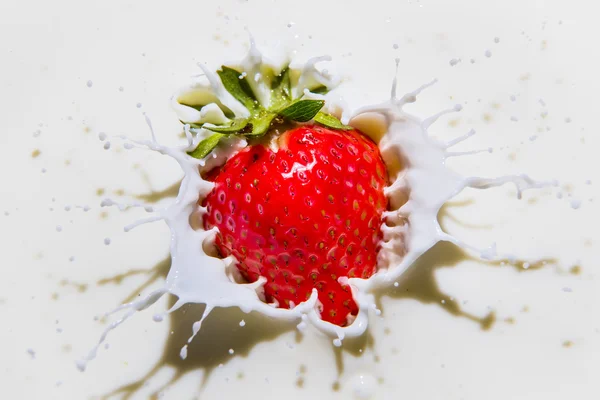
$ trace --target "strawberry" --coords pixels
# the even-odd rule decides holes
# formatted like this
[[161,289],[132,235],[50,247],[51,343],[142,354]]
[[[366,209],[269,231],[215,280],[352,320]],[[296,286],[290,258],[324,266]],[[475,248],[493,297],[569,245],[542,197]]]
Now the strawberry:
[[387,209],[387,199],[383,192],[387,182],[386,168],[376,144],[356,129],[331,129],[314,123],[296,127],[277,138],[279,147],[276,152],[260,144],[250,145],[231,157],[224,165],[209,172],[207,176],[216,186],[203,201],[206,211],[203,220],[205,229],[218,228],[215,244],[222,257],[233,255],[237,261],[237,268],[248,282],[253,282],[262,277],[266,278],[264,289],[267,302],[288,308],[307,300],[315,287],[318,291],[322,319],[341,326],[349,324],[358,311],[349,287],[339,282],[340,277],[368,278],[376,272],[382,220],[382,213]]

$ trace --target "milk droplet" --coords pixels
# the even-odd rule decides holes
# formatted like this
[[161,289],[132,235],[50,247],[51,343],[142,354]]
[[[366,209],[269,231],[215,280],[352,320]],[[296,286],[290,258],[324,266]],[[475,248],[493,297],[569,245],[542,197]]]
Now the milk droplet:
[[105,150],[109,150],[111,146],[111,143],[107,141],[108,142],[105,142],[103,147]]
[[64,208],[64,210],[68,212],[70,211],[72,207],[70,205],[66,205]]
[[35,350],[31,349],[33,348],[28,348],[27,351],[27,352],[33,360],[34,358],[35,360],[36,354]]
[[480,256],[483,259],[488,260],[492,260],[496,255],[497,254],[496,249],[496,245],[494,242],[491,246],[481,251]]
[[134,148],[133,144],[129,143],[124,143],[123,146],[126,150],[129,150]]
[[90,80],[88,80],[86,84],[88,88],[91,88],[93,86],[93,82]]
[[142,103],[139,103],[139,101],[136,105],[137,108],[141,108],[142,107]]
[[572,289],[568,287],[563,287],[562,290],[564,292],[568,292],[568,293],[572,292]]
[[490,50],[486,50],[484,54],[486,56],[484,57],[490,58],[492,56],[492,52]]
[[100,204],[101,207],[108,207],[116,204],[115,203],[115,202],[109,198],[106,198],[102,200]]
[[188,352],[187,349],[187,347],[189,346],[185,345],[181,348],[180,353],[180,358],[185,360],[187,357]]
[[341,347],[342,343],[341,339],[337,338],[333,340],[333,345],[336,347]]
[[499,37],[495,37],[494,40],[494,41],[496,44],[500,42],[500,41]]
[[243,320],[242,319],[239,323],[240,328],[241,327],[244,327],[246,324],[247,323]]
[[63,228],[61,225],[57,225],[56,227],[56,231],[58,232],[62,232]]
[[308,326],[306,322],[302,321],[297,326],[298,331],[303,332],[307,329]]
[[353,383],[352,386],[355,399],[360,400],[367,400],[372,399],[375,393],[377,385],[376,379],[371,374],[363,373],[365,374],[360,374],[352,378]]
[[69,259],[70,262],[74,262],[75,261],[75,257],[74,256],[70,256]]
[[581,204],[581,200],[577,199],[571,199],[570,204],[572,209],[576,210],[580,208]]
[[82,360],[77,360],[75,363],[77,368],[82,372],[84,372],[86,368],[86,362]]
[[99,140],[102,141],[106,140],[107,136],[106,133],[102,132],[101,131],[98,135]]
[[107,238],[104,239],[104,244],[106,245],[110,245],[111,243],[111,239],[107,237]]
[[450,66],[454,66],[458,64],[461,60],[460,59],[456,59],[454,58],[449,61]]
[[236,352],[234,350],[230,348],[228,351],[230,355],[232,355]]

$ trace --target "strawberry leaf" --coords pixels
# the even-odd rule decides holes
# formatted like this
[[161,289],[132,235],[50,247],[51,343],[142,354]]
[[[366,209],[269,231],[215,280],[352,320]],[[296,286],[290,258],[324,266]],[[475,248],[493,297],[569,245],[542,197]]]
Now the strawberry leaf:
[[223,133],[235,133],[240,131],[244,129],[249,123],[248,119],[241,118],[233,120],[229,125],[210,126],[204,125],[204,128],[214,132]]
[[311,120],[319,111],[323,106],[325,102],[322,100],[300,100],[291,104],[285,108],[279,111],[278,114],[284,118],[293,121],[302,122],[306,122]]
[[[270,89],[271,97],[268,109],[264,108],[258,101],[245,75],[234,69],[223,65],[217,73],[225,89],[250,112],[249,118],[236,118],[232,115],[227,115],[226,110],[222,110],[231,120],[223,124],[187,123],[193,129],[205,129],[215,133],[201,141],[196,148],[187,154],[198,159],[205,158],[218,144],[221,139],[232,134],[256,137],[266,134],[274,120],[281,124],[282,118],[289,121],[306,122],[314,118],[316,122],[334,129],[352,129],[347,127],[334,117],[320,112],[325,102],[324,100],[314,100],[306,99],[293,101],[291,75],[287,66],[276,76],[271,79]],[[318,86],[310,92],[315,93],[327,93],[328,89],[324,86]],[[204,105],[187,105],[201,112]]]
[[179,121],[184,125],[189,125],[190,128],[194,129],[198,129],[202,128],[204,124],[202,123],[198,124],[198,123],[185,122],[181,120]]
[[308,90],[312,93],[317,94],[325,94],[329,92],[329,90],[326,86],[322,85],[312,89]]
[[245,135],[250,136],[261,136],[265,134],[269,128],[273,119],[278,115],[275,113],[264,110],[260,110],[259,112],[254,115],[250,120],[249,123],[252,127],[250,132],[245,133]]
[[314,121],[329,128],[345,130],[349,130],[353,129],[352,127],[342,124],[340,120],[333,116],[322,112],[318,112],[314,117]]
[[223,65],[221,70],[217,72],[225,88],[232,96],[246,107],[250,111],[257,109],[257,104],[255,96],[246,79],[242,74],[234,69],[224,66]]
[[216,133],[201,141],[196,148],[196,149],[188,153],[192,157],[199,159],[202,159],[208,155],[218,144],[221,139],[227,135],[219,133]]
[[282,108],[292,100],[291,95],[291,85],[289,73],[289,69],[286,67],[280,74],[276,76],[272,82],[271,87],[271,102],[270,109],[276,110]]

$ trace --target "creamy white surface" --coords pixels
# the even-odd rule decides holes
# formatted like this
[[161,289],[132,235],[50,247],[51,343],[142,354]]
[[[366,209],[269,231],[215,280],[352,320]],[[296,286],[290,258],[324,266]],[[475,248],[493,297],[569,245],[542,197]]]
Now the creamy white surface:
[[[321,320],[316,288],[308,299],[287,309],[265,303],[262,286],[267,281],[264,277],[252,283],[242,283],[236,278],[235,257],[219,258],[214,256],[214,240],[217,230],[204,230],[201,219],[207,210],[199,205],[215,186],[201,177],[203,173],[223,164],[247,144],[242,137],[229,138],[221,143],[204,158],[196,159],[186,154],[213,132],[204,128],[189,128],[191,123],[216,123],[211,115],[222,108],[218,119],[225,118],[224,111],[231,110],[237,119],[247,117],[249,112],[227,91],[214,72],[202,66],[204,81],[177,92],[170,103],[183,125],[187,143],[176,147],[164,146],[158,140],[150,119],[145,115],[150,139],[136,140],[120,134],[115,137],[124,141],[124,148],[157,152],[176,161],[184,174],[175,199],[166,206],[158,208],[141,202],[123,203],[106,198],[100,203],[101,208],[115,206],[122,212],[139,206],[152,215],[125,226],[125,233],[144,224],[162,221],[170,228],[170,266],[163,286],[115,308],[103,317],[112,319],[90,352],[75,364],[84,372],[88,362],[93,360],[111,332],[139,312],[146,310],[167,294],[175,296],[177,300],[166,312],[156,313],[153,318],[157,322],[162,322],[166,316],[189,304],[204,305],[204,311],[192,325],[192,333],[180,350],[180,357],[186,360],[189,347],[201,330],[204,321],[214,309],[235,307],[245,313],[257,312],[279,322],[296,321],[299,336],[305,332],[308,322],[321,332],[334,336],[333,345],[341,348],[344,338],[358,338],[368,330],[370,318],[382,315],[375,299],[384,289],[398,286],[406,271],[414,267],[417,260],[439,242],[449,242],[488,261],[506,261],[514,263],[516,256],[498,254],[495,243],[484,249],[479,249],[445,232],[438,222],[438,214],[447,202],[467,188],[488,189],[511,183],[515,185],[519,200],[524,190],[557,187],[557,181],[536,181],[525,174],[519,174],[488,178],[479,176],[461,176],[446,167],[448,158],[474,155],[481,151],[456,152],[449,150],[476,134],[473,130],[446,142],[431,138],[430,129],[442,116],[463,110],[458,104],[422,120],[404,112],[404,106],[415,102],[421,93],[435,84],[435,80],[401,96],[397,97],[397,78],[393,80],[390,98],[380,104],[364,106],[354,110],[348,108],[343,97],[339,95],[340,87],[333,88],[325,68],[317,69],[314,65],[320,61],[330,61],[330,57],[314,57],[296,69],[290,69],[291,89],[297,96],[316,86],[325,85],[332,90],[324,96],[326,112],[334,113],[339,106],[343,124],[357,125],[378,144],[388,169],[390,184],[384,189],[390,203],[381,226],[383,235],[378,256],[378,272],[367,279],[339,276],[338,281],[343,284],[349,284],[358,307],[358,313],[347,326],[339,326]],[[249,51],[237,68],[241,76],[248,76],[248,80],[262,105],[268,108],[269,98],[261,98],[262,93],[269,93],[270,81],[283,67],[272,65],[251,37]],[[201,105],[203,110],[198,112],[186,104]],[[285,177],[293,177],[295,167],[292,168]],[[99,140],[106,141],[106,133],[100,133]],[[56,232],[62,232],[62,226],[57,225]]]
[[[582,207],[573,211],[565,190],[561,200],[549,194],[526,194],[519,203],[510,188],[465,193],[459,200],[474,200],[470,206],[449,208],[448,214],[471,226],[464,226],[447,217],[441,220],[450,233],[483,247],[496,240],[499,250],[528,258],[557,257],[559,266],[525,273],[464,259],[451,268],[439,268],[435,275],[443,292],[461,301],[464,311],[483,317],[492,307],[499,318],[491,330],[482,332],[477,323],[445,313],[443,304],[423,304],[414,300],[382,298],[383,319],[372,324],[375,347],[360,358],[344,351],[345,368],[337,398],[354,392],[361,381],[370,386],[371,376],[384,379],[376,388],[376,398],[401,395],[411,398],[593,398],[600,391],[592,376],[599,366],[598,282],[594,280],[598,213],[591,199],[597,193],[598,171],[594,150],[598,148],[593,101],[598,89],[595,79],[599,61],[571,43],[590,41],[592,12],[574,3],[563,9],[549,2],[528,6],[521,3],[465,2],[452,5],[423,1],[352,10],[358,3],[347,3],[337,31],[324,25],[335,10],[283,10],[280,23],[264,24],[259,19],[270,17],[270,3],[232,2],[218,9],[192,3],[167,10],[125,5],[118,11],[74,4],[40,5],[39,16],[30,14],[25,5],[5,4],[17,13],[2,12],[2,108],[11,111],[1,123],[3,178],[1,212],[7,211],[1,233],[5,250],[5,279],[0,283],[2,323],[3,387],[15,398],[83,398],[101,394],[144,375],[161,356],[169,325],[153,323],[151,313],[139,314],[110,338],[110,348],[82,375],[73,367],[73,360],[85,352],[104,327],[91,319],[136,290],[148,277],[142,274],[126,278],[121,285],[95,285],[96,280],[136,268],[147,268],[166,256],[165,228],[158,225],[124,233],[122,227],[147,213],[142,209],[120,214],[115,209],[102,221],[96,188],[105,187],[110,198],[119,187],[131,195],[149,190],[132,164],[141,163],[155,189],[166,188],[181,176],[177,166],[164,158],[122,150],[115,140],[107,151],[98,139],[99,131],[142,138],[147,135],[142,110],[150,115],[160,140],[169,142],[179,126],[166,101],[174,90],[198,72],[193,63],[206,59],[214,67],[222,58],[235,59],[244,53],[246,23],[257,38],[299,34],[300,56],[330,53],[354,80],[356,91],[345,96],[355,106],[387,98],[394,57],[400,57],[399,93],[409,90],[435,76],[441,82],[409,110],[423,117],[459,102],[465,106],[460,115],[443,118],[433,132],[446,141],[474,128],[479,134],[461,147],[467,149],[494,147],[496,152],[454,160],[449,164],[459,172],[490,176],[525,171],[539,178],[556,178],[572,185]],[[299,398],[329,390],[337,375],[330,339],[309,333],[297,344],[293,332],[260,336],[255,346],[213,342],[222,335],[198,336],[222,353],[224,366],[213,371],[204,389],[205,397],[260,391],[262,398]],[[203,373],[194,371],[166,390],[163,398],[191,398]],[[145,399],[176,371],[171,362],[133,396]],[[236,314],[223,329],[254,329],[275,326]],[[188,7],[205,16],[202,26],[181,24],[182,15],[192,14]],[[91,285],[85,293],[59,282],[64,279]],[[302,390],[295,386],[299,364],[307,365]],[[577,263],[583,267],[581,276],[561,273]],[[435,250],[431,258],[445,265],[442,252]],[[29,157],[34,148],[42,151],[38,158]],[[190,323],[178,328],[189,335]],[[458,127],[446,125],[459,117]],[[514,316],[515,325],[503,320]],[[523,14],[509,12],[518,6]],[[462,61],[450,67],[453,57]],[[180,365],[203,365],[200,361]]]

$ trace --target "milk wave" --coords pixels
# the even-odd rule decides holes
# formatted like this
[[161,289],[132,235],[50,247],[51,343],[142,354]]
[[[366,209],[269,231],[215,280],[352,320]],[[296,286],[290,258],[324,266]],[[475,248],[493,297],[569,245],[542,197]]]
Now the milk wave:
[[[206,123],[221,124],[229,121],[222,109],[232,110],[236,117],[247,117],[248,111],[226,91],[216,74],[201,66],[208,83],[196,83],[179,91],[172,99],[173,108],[183,123],[188,145],[174,148],[159,144],[148,118],[151,140],[132,140],[121,136],[127,149],[143,147],[175,159],[185,174],[175,201],[164,209],[157,209],[140,203],[120,204],[106,198],[101,206],[142,207],[156,215],[124,227],[126,231],[149,222],[164,221],[171,231],[170,250],[172,264],[163,287],[148,294],[143,299],[122,305],[107,314],[122,313],[118,319],[110,323],[88,355],[76,363],[82,372],[94,357],[109,333],[137,312],[147,309],[168,292],[179,299],[167,312],[153,315],[156,322],[187,303],[206,304],[203,314],[193,325],[188,345],[200,330],[204,320],[216,307],[237,307],[245,313],[255,311],[276,319],[298,322],[298,329],[303,330],[310,324],[333,338],[333,344],[340,347],[344,338],[360,336],[367,329],[370,314],[379,315],[374,295],[378,289],[397,284],[401,276],[419,257],[440,241],[447,241],[474,252],[486,259],[513,258],[509,255],[498,255],[494,244],[482,250],[469,245],[443,231],[436,218],[443,204],[467,187],[484,189],[513,182],[520,197],[522,190],[556,184],[552,182],[538,182],[525,175],[500,176],[496,178],[464,177],[447,168],[444,163],[448,157],[467,155],[475,152],[454,153],[448,149],[474,135],[472,131],[449,142],[441,142],[429,136],[428,129],[441,115],[462,110],[459,105],[422,120],[405,112],[402,107],[414,101],[420,93],[436,81],[431,82],[399,98],[395,95],[397,83],[394,78],[391,98],[383,103],[352,110],[345,107],[334,89],[324,96],[311,93],[309,89],[319,86],[333,87],[339,83],[325,71],[316,68],[316,63],[330,59],[322,57],[310,60],[300,68],[291,70],[295,81],[295,97],[324,98],[326,111],[336,115],[342,109],[341,119],[344,124],[354,125],[360,123],[361,129],[377,143],[390,172],[390,184],[385,190],[392,208],[384,213],[385,223],[381,226],[384,236],[378,259],[378,272],[368,279],[340,277],[340,281],[349,284],[360,311],[351,325],[342,327],[320,320],[316,288],[308,300],[288,310],[263,302],[262,289],[264,277],[253,283],[238,283],[235,277],[237,273],[233,256],[222,259],[211,256],[203,250],[203,244],[211,244],[218,229],[204,230],[201,223],[192,225],[190,219],[206,211],[198,201],[210,193],[214,184],[201,178],[201,172],[222,164],[233,154],[247,145],[243,138],[229,139],[203,160],[195,159],[186,154],[211,132],[205,129],[190,129],[189,123]],[[268,77],[280,72],[289,61],[284,57],[267,58],[252,43],[249,53],[236,68],[245,76],[263,105],[268,105]],[[182,99],[191,99],[204,103],[200,110],[181,104]],[[181,350],[181,358],[187,357],[187,343]],[[378,125],[384,129],[370,129]]]

